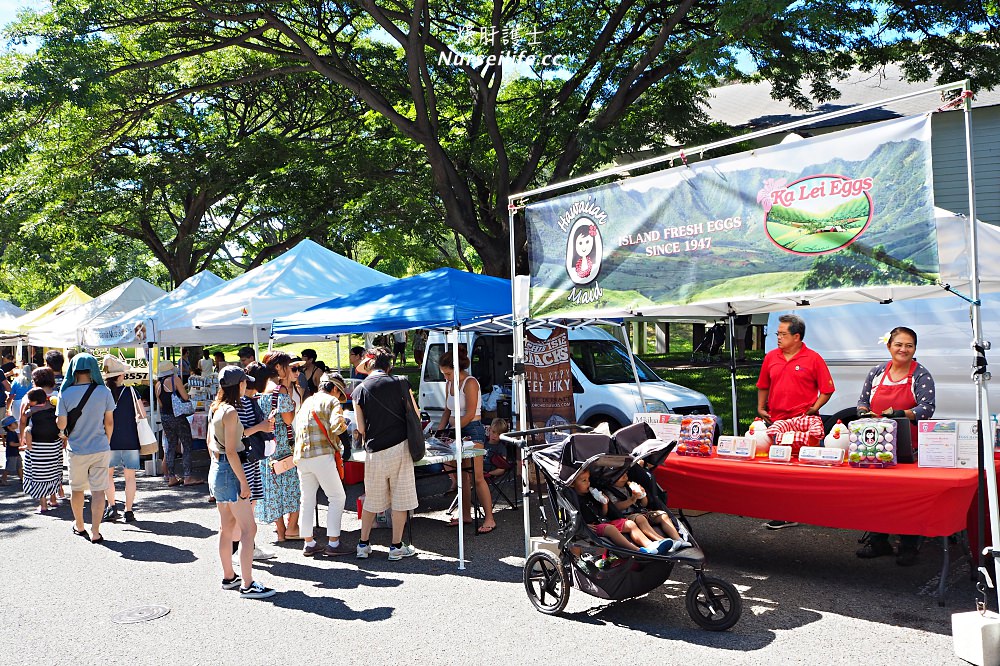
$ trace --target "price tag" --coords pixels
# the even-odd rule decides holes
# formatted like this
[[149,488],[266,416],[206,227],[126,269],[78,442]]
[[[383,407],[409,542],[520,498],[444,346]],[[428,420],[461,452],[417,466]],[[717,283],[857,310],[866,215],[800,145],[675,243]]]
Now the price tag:
[[792,457],[792,447],[787,445],[772,445],[769,450],[769,460],[772,462],[790,462]]

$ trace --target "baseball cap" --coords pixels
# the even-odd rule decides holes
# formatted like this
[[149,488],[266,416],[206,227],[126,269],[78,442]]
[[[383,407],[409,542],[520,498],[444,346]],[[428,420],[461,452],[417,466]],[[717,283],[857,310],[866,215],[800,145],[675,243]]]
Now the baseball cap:
[[247,379],[247,376],[243,369],[237,366],[226,366],[220,370],[218,378],[221,387],[228,387],[235,386]]

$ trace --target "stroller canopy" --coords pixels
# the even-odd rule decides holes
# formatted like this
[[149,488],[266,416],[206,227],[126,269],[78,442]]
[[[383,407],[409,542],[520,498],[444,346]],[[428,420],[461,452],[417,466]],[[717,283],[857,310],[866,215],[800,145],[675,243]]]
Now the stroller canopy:
[[647,423],[637,423],[625,427],[617,431],[612,438],[612,450],[617,453],[630,455],[633,460],[642,461],[652,469],[662,464],[667,456],[676,444],[676,442],[666,442],[656,439],[655,433]]
[[590,471],[593,482],[612,482],[628,470],[632,463],[631,456],[612,452],[612,437],[600,434],[574,434],[559,442],[535,451],[532,455],[537,465],[553,480],[564,486],[571,486],[583,470]]

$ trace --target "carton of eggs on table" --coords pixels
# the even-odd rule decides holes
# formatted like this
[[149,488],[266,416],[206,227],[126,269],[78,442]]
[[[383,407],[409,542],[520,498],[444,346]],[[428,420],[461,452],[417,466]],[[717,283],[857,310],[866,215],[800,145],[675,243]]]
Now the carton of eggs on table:
[[874,418],[866,418],[853,421],[849,424],[849,433],[848,460],[850,465],[856,467],[891,467],[897,465],[896,436],[896,422],[890,419]]
[[678,445],[676,449],[677,454],[690,456],[711,457],[715,428],[715,420],[710,416],[683,416],[680,423],[681,427]]

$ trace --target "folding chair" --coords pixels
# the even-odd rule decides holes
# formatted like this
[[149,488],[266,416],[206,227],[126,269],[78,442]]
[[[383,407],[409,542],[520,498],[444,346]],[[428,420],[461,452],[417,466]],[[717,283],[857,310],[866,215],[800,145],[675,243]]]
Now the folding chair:
[[504,469],[501,475],[494,476],[487,473],[485,477],[490,488],[494,506],[498,503],[498,496],[503,498],[507,505],[514,509],[518,508],[518,492],[520,484],[518,473],[520,468],[517,458],[517,449],[513,445],[507,444],[506,467],[497,464],[496,469]]

